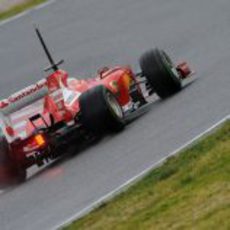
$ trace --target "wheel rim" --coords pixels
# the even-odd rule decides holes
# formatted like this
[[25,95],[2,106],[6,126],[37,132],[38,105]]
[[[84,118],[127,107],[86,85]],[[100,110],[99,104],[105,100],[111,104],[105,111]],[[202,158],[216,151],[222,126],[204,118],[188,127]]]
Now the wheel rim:
[[116,98],[111,93],[107,93],[107,100],[110,107],[110,108],[115,115],[121,119],[123,118],[123,112],[121,107]]

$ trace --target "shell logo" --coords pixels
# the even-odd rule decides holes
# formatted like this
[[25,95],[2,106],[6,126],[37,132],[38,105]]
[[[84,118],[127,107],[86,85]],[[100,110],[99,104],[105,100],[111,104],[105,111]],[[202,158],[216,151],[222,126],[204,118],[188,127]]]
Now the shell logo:
[[110,81],[110,85],[117,93],[119,90],[119,86],[117,81],[112,81],[111,83]]

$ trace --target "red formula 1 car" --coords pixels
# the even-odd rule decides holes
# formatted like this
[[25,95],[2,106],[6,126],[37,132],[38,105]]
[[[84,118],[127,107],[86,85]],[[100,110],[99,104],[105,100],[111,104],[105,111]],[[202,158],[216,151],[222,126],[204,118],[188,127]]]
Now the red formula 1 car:
[[95,78],[84,80],[69,77],[67,72],[58,68],[59,63],[55,64],[41,35],[40,31],[36,28],[36,32],[50,62],[52,66],[46,70],[53,70],[53,73],[46,78],[12,95],[8,98],[0,101],[0,133],[0,180],[11,176],[17,181],[22,181],[26,179],[26,170],[33,165],[41,166],[45,163],[58,157],[64,153],[68,147],[80,142],[87,141],[90,137],[100,135],[108,131],[116,132],[122,130],[125,125],[125,117],[147,103],[147,97],[155,93],[161,98],[166,98],[176,93],[181,90],[183,80],[191,75],[190,69],[186,63],[182,63],[178,65],[174,65],[168,56],[163,50],[157,49],[150,50],[141,56],[140,61],[141,73],[135,74],[130,67],[125,67],[121,66],[113,68],[104,68],[99,70]]

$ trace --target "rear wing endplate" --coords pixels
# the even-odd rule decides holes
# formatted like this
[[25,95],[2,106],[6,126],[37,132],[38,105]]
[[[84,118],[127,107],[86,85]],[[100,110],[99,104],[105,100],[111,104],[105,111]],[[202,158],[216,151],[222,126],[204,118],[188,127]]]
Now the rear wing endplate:
[[12,95],[8,98],[1,101],[0,102],[0,125],[4,134],[7,139],[8,142],[11,143],[17,138],[13,129],[13,125],[10,118],[10,115],[26,107],[43,98],[48,95],[49,92],[46,79],[43,79],[35,84],[28,87]]

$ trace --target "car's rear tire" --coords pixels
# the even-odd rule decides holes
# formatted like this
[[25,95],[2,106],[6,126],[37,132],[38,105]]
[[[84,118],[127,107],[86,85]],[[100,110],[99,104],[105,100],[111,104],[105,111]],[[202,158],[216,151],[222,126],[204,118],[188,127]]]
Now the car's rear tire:
[[10,153],[10,149],[7,141],[5,137],[4,136],[0,136],[0,185],[5,185],[10,184],[21,183],[25,181],[26,179],[26,169],[16,164],[12,158],[11,160]]
[[147,78],[148,82],[152,88],[157,94],[159,97],[163,99],[168,97],[176,93],[181,90],[181,81],[176,69],[168,55],[162,50],[157,49],[153,49],[153,50],[148,51],[141,56],[140,61],[140,65],[143,75]]
[[101,134],[107,131],[111,131],[116,132],[121,131],[125,126],[123,110],[113,93],[108,90],[104,86],[100,85],[93,88],[87,91],[80,96],[79,101],[81,113],[80,120],[84,127],[90,131],[96,134]]

